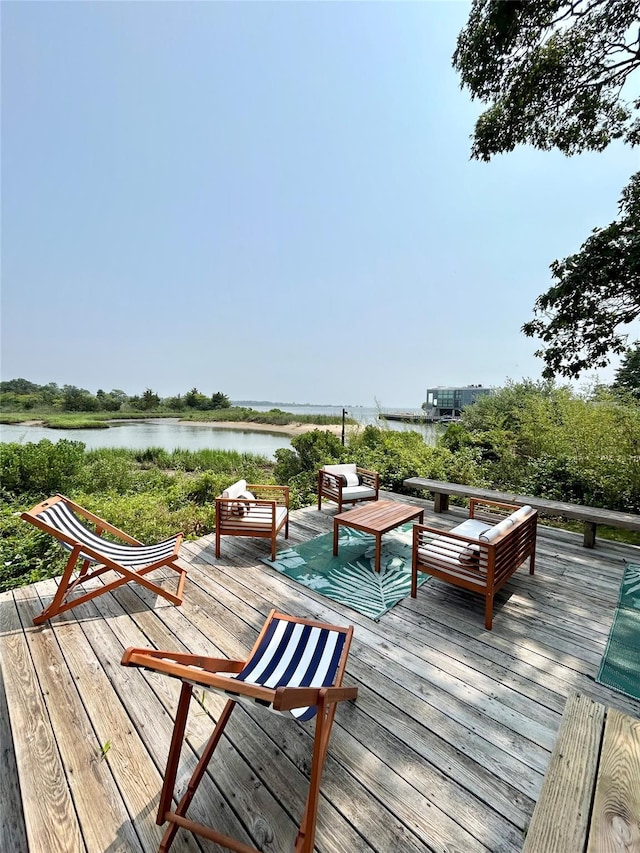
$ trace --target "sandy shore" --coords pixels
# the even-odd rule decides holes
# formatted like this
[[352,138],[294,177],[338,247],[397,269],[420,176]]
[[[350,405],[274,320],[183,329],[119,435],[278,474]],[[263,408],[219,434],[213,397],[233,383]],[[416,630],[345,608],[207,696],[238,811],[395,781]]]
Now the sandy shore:
[[[327,431],[337,436],[341,435],[342,428],[341,424],[323,425],[325,424],[293,423],[285,425],[279,425],[251,422],[206,421],[202,421],[188,420],[179,422],[186,425],[191,424],[205,425],[216,428],[225,429],[231,429],[255,431],[262,431],[295,436],[316,430]],[[347,433],[354,425],[346,425],[345,429]]]

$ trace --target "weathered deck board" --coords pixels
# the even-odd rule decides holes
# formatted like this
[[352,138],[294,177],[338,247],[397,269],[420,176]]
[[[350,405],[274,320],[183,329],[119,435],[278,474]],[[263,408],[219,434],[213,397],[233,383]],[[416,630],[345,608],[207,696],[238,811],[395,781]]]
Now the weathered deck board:
[[[184,544],[180,555],[189,568],[183,607],[169,606],[138,586],[122,587],[35,629],[29,619],[54,592],[54,580],[0,596],[0,654],[11,728],[3,718],[0,735],[12,736],[20,786],[8,751],[3,750],[3,770],[12,780],[4,784],[0,849],[21,852],[26,846],[20,815],[21,804],[31,851],[106,853],[157,850],[160,833],[155,817],[179,685],[156,674],[119,666],[122,650],[132,644],[243,658],[271,608],[356,627],[345,682],[359,685],[358,700],[338,709],[323,779],[316,844],[320,853],[425,853],[429,851],[520,851],[556,738],[567,695],[575,691],[640,718],[640,704],[594,682],[612,620],[625,560],[640,562],[640,549],[599,540],[595,549],[585,552],[579,535],[540,526],[535,576],[519,570],[497,597],[493,632],[484,631],[484,600],[434,580],[375,622],[300,586],[261,563],[268,550],[261,540],[223,538],[221,559],[215,560],[212,537]],[[291,849],[305,797],[313,727],[238,706],[190,811],[193,817],[272,853]],[[208,693],[203,708],[194,698],[178,780],[180,794],[222,707],[220,698]],[[331,530],[335,506],[293,513],[289,541],[294,543]],[[426,509],[426,523],[447,528],[460,521],[461,509],[435,515],[430,502],[401,498]],[[189,851],[220,849],[181,830],[173,850]]]
[[602,850],[625,849],[631,851],[640,851],[640,827],[637,820],[640,815],[640,722],[612,708],[607,714],[600,761],[600,771],[597,778],[589,838],[588,853],[597,853]]

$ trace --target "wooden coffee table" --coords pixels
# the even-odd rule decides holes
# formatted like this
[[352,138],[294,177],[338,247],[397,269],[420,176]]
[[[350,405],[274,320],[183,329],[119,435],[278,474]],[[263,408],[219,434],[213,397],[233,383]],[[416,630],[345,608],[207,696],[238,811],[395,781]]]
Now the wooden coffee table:
[[374,536],[376,545],[375,560],[375,571],[380,572],[381,552],[381,538],[383,534],[408,521],[417,518],[420,524],[424,521],[424,509],[390,500],[379,500],[365,503],[360,506],[349,511],[337,514],[334,518],[333,555],[338,555],[338,529],[340,525],[356,529]]

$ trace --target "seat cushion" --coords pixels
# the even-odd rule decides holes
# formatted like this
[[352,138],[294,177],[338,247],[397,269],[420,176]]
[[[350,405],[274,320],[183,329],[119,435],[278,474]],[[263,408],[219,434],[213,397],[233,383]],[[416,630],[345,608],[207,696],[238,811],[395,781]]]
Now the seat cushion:
[[487,530],[492,527],[489,523],[480,521],[472,518],[473,519],[468,519],[453,528],[451,532],[471,538],[477,539]]
[[[240,516],[233,516],[233,524],[235,525],[239,523],[255,529],[263,529],[268,530],[272,528],[273,517],[269,507],[252,505],[244,515]],[[287,515],[287,508],[282,506],[276,506],[275,513],[275,528],[279,527],[286,519]]]
[[356,486],[343,487],[342,492],[342,497],[343,501],[360,500],[371,497],[375,497],[375,490],[365,486],[360,485]]

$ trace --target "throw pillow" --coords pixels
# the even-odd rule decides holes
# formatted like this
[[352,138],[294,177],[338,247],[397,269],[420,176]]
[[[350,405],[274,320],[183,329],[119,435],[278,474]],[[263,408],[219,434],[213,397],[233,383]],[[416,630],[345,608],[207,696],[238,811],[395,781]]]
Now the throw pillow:
[[231,505],[231,514],[237,517],[244,517],[249,513],[251,506],[250,501],[255,500],[255,496],[250,492],[246,491],[240,493],[237,499]]
[[340,475],[344,486],[349,487],[357,486],[362,484],[362,475],[355,473],[347,473]]

